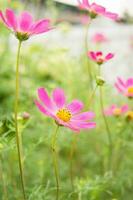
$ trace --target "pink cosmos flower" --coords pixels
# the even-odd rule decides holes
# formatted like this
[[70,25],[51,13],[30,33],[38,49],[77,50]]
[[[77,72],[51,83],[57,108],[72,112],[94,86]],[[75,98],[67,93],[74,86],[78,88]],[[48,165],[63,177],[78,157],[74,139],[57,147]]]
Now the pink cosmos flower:
[[110,116],[116,116],[116,117],[120,116],[128,111],[129,108],[128,105],[124,105],[120,107],[119,107],[115,105],[111,105],[110,107],[105,110],[105,115]]
[[90,4],[89,1],[90,0],[78,0],[80,10],[81,9],[83,9],[88,11],[91,18],[95,18],[97,15],[101,15],[109,18],[113,20],[117,20],[118,18],[118,14],[107,11],[106,8],[105,8],[102,6],[95,3]]
[[100,65],[106,62],[114,57],[114,54],[110,53],[108,53],[105,57],[101,51],[96,52],[90,51],[88,53],[88,57],[95,62]]
[[4,15],[1,10],[0,13],[0,18],[7,28],[14,32],[17,38],[22,41],[27,40],[29,37],[34,35],[43,33],[48,31],[51,30],[50,24],[50,20],[48,19],[43,19],[35,22],[34,23],[33,18],[30,13],[26,11],[22,12],[20,16],[17,17],[14,12],[14,11],[10,9],[6,9],[5,13],[5,17]]
[[103,43],[108,41],[108,40],[104,34],[100,33],[96,33],[92,38],[92,42],[99,44]]
[[69,104],[66,103],[66,98],[63,90],[59,88],[57,88],[55,90],[54,88],[51,99],[44,88],[40,88],[38,89],[38,93],[39,101],[35,99],[35,103],[39,110],[45,115],[50,117],[54,119],[58,125],[67,127],[70,129],[71,129],[76,132],[80,132],[80,129],[90,129],[95,127],[97,123],[93,122],[88,122],[94,117],[94,113],[92,112],[79,112],[83,109],[83,105],[84,106],[82,102],[78,100],[74,100]]
[[133,78],[130,78],[125,81],[121,78],[119,77],[118,77],[116,82],[115,85],[115,86],[119,92],[126,96],[130,98],[133,98]]

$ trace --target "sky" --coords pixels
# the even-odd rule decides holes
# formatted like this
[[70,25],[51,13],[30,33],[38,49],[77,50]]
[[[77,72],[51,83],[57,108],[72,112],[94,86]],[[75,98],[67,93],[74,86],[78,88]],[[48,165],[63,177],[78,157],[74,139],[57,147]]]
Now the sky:
[[[120,15],[122,15],[123,14],[125,10],[129,12],[132,16],[133,14],[133,0],[90,0],[90,3],[94,2],[102,5],[103,6],[104,6],[110,10],[108,11],[116,12]],[[61,2],[66,4],[77,5],[77,2],[79,1],[75,0],[54,0],[60,2]]]

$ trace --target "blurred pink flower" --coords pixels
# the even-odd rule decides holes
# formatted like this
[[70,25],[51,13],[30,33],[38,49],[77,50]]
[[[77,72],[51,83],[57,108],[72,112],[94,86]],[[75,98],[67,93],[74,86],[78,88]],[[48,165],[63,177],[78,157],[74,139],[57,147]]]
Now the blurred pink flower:
[[118,14],[107,11],[105,7],[102,6],[95,3],[90,4],[89,1],[90,0],[78,0],[80,10],[81,9],[83,9],[89,11],[89,14],[91,18],[95,18],[97,15],[101,15],[109,18],[113,20],[117,20],[118,18]]
[[95,33],[97,34],[94,34],[92,38],[92,42],[100,44],[101,43],[107,42],[108,40],[104,34],[100,33]]
[[106,62],[114,57],[114,54],[110,53],[108,53],[105,57],[101,51],[96,52],[90,51],[88,53],[88,57],[95,62],[100,65]]
[[130,98],[133,98],[133,78],[130,78],[125,81],[121,78],[119,77],[118,77],[116,82],[115,85],[115,86],[119,92],[126,96]]
[[111,105],[109,108],[105,109],[105,115],[110,116],[118,116],[116,117],[120,116],[128,111],[129,108],[127,104],[125,105],[124,105],[120,107],[119,107],[115,105]]
[[14,12],[14,11],[10,9],[6,9],[5,16],[3,14],[1,10],[0,13],[0,20],[4,23],[7,28],[14,32],[17,38],[22,41],[27,40],[30,36],[47,32],[52,29],[50,26],[50,20],[48,19],[44,19],[34,22],[33,19],[32,15],[28,12],[26,11],[22,12],[20,16],[17,17]]
[[90,129],[95,127],[97,123],[93,122],[88,122],[94,117],[94,113],[92,112],[80,112],[83,108],[83,103],[78,100],[74,100],[69,104],[66,103],[66,98],[63,90],[59,88],[54,89],[52,94],[52,98],[49,97],[46,90],[43,88],[39,88],[38,91],[38,95],[40,102],[37,100],[35,100],[35,103],[38,108],[43,114],[48,116],[54,119],[58,125],[67,127],[70,129],[71,129],[76,132],[80,132],[80,129]]

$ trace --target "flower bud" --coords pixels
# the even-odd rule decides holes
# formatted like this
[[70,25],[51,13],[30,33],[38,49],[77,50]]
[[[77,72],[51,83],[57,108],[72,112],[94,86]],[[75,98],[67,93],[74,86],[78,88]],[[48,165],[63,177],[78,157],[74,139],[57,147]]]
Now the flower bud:
[[102,77],[98,76],[96,78],[96,82],[98,86],[103,86],[105,82],[105,81]]

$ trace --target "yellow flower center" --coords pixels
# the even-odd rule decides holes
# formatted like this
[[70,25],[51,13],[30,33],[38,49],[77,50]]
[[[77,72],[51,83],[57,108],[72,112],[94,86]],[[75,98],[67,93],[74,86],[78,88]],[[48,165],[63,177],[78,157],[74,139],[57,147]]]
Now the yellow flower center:
[[60,109],[57,113],[56,116],[63,121],[66,122],[70,121],[70,120],[72,116],[70,112],[70,111],[65,108],[64,109]]
[[128,93],[129,95],[133,95],[133,87],[129,87],[128,89]]
[[133,111],[128,111],[126,114],[127,118],[133,120]]
[[113,110],[113,114],[116,116],[119,116],[121,113],[121,109],[120,108],[116,108]]

